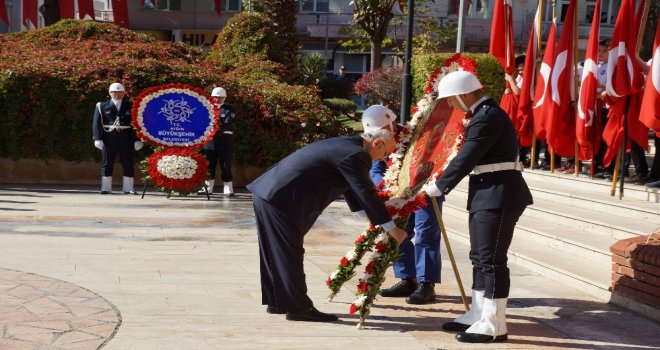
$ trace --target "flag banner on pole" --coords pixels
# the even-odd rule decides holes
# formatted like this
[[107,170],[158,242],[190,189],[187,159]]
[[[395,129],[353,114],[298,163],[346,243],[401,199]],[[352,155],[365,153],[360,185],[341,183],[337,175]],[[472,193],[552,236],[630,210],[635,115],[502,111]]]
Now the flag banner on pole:
[[600,143],[601,136],[600,125],[601,125],[599,113],[598,98],[598,59],[600,16],[600,0],[596,0],[584,64],[582,73],[578,103],[578,117],[576,121],[576,135],[580,148],[580,160],[586,160],[591,159],[593,155],[597,153]]
[[642,123],[653,130],[660,137],[660,21],[658,21],[653,48],[653,54],[650,68],[647,76],[639,118]]
[[516,119],[518,123],[517,128],[521,146],[526,147],[531,146],[533,130],[533,116],[534,88],[536,79],[537,65],[536,59],[538,50],[538,38],[540,38],[540,33],[539,22],[540,12],[538,9],[531,29],[527,47],[523,73],[523,77],[518,106],[518,114]]
[[[608,145],[608,149],[604,158],[604,164],[609,164],[616,154],[623,140],[624,124],[624,115],[627,116],[629,140],[633,140],[644,149],[648,149],[648,141],[646,131],[642,132],[643,127],[639,120],[639,113],[641,106],[642,90],[644,86],[644,77],[636,60],[636,54],[637,38],[641,21],[641,13],[635,14],[635,0],[623,0],[615,23],[608,55],[607,80],[606,88],[607,92],[606,101],[610,107],[609,112],[609,120],[603,133],[603,138]],[[630,98],[629,108],[626,112],[626,97]],[[641,1],[640,10],[646,5]],[[628,143],[626,149],[630,148]]]
[[551,68],[549,93],[544,100],[545,117],[540,120],[544,123],[545,137],[548,144],[553,148],[554,152],[563,157],[569,157],[574,154],[575,130],[575,112],[571,97],[575,91],[574,56],[573,51],[576,44],[576,35],[574,21],[577,9],[577,0],[570,0],[569,5],[563,23],[562,29]]
[[29,27],[28,22],[31,22],[33,27],[36,28],[38,27],[37,17],[38,19],[38,4],[37,0],[23,0],[22,15],[22,23],[25,27]]
[[95,20],[95,14],[93,4],[93,0],[78,0],[78,5],[79,19],[84,19],[86,15],[89,15],[92,20]]
[[0,0],[0,21],[4,23],[8,26],[9,26],[9,20],[8,15],[6,11],[5,0]]
[[546,110],[549,105],[546,101],[550,99],[551,90],[550,81],[550,76],[554,59],[556,30],[556,26],[554,22],[551,25],[542,61],[541,66],[536,77],[537,79],[536,87],[534,96],[533,111],[533,123],[537,139],[541,140],[545,140],[546,136],[545,124],[546,114]]
[[491,31],[489,53],[495,57],[506,72],[510,74],[515,70],[513,43],[512,26],[512,9],[511,0],[496,0],[495,2],[492,22],[491,27]]
[[74,0],[59,0],[58,2],[59,6],[59,11],[61,20],[62,19],[71,19],[75,18],[75,5]]
[[118,25],[126,28],[130,28],[129,20],[127,4],[127,0],[112,0],[113,12],[114,23]]
[[222,12],[222,5],[221,0],[214,0],[214,4],[215,10],[217,16],[220,16]]

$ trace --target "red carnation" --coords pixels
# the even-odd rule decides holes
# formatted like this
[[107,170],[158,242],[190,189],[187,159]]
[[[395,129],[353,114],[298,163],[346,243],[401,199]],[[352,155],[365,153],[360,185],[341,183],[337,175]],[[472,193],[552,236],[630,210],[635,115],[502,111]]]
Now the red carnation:
[[372,274],[373,270],[374,262],[373,260],[366,265],[365,270],[368,274]]
[[375,247],[375,249],[378,253],[382,253],[386,250],[386,246],[384,242],[378,242]]
[[365,236],[361,235],[355,240],[355,245],[361,244],[366,238]]
[[355,314],[359,309],[355,304],[351,304],[350,307],[349,313],[351,314]]
[[369,227],[368,230],[371,231],[375,231],[377,229],[376,226],[375,226],[371,223],[369,223]]
[[326,283],[327,286],[330,286],[332,282],[331,283],[331,279],[332,278],[328,277]]
[[362,292],[362,293],[366,292],[368,288],[368,283],[367,285],[366,281],[361,281],[358,285],[358,291]]
[[348,259],[346,257],[342,257],[342,260],[341,258],[340,264],[344,267],[346,267],[349,263]]

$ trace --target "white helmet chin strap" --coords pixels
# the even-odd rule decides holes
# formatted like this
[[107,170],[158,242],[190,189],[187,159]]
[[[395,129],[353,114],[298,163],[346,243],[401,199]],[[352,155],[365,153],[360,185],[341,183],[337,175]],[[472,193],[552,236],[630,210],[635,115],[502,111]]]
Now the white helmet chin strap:
[[470,110],[469,109],[465,104],[460,96],[461,95],[456,95],[456,97],[458,101],[461,106],[466,112]]

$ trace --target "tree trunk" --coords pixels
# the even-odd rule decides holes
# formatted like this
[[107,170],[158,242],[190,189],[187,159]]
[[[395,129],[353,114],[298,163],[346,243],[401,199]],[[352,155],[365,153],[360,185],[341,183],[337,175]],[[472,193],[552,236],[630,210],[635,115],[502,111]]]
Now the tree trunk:
[[380,37],[375,37],[375,36],[370,39],[371,47],[371,64],[370,71],[373,71],[379,68],[381,68],[382,64],[381,54],[382,50],[382,43],[384,38]]
[[43,15],[44,19],[45,26],[49,26],[56,23],[61,19],[59,11],[59,4],[58,0],[44,0],[44,4],[39,7],[39,12]]

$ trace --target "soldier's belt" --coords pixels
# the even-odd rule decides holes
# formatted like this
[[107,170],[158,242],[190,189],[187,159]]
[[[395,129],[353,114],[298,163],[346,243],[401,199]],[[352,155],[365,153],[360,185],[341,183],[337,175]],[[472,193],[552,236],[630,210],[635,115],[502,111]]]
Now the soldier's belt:
[[522,163],[513,161],[515,162],[505,162],[488,164],[478,165],[474,167],[473,172],[476,175],[493,172],[509,170],[515,170],[522,171]]
[[106,132],[110,132],[115,130],[119,131],[129,129],[133,128],[130,126],[112,125],[104,125],[104,129]]
[[221,133],[226,134],[233,134],[233,131],[224,131]]

